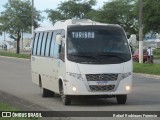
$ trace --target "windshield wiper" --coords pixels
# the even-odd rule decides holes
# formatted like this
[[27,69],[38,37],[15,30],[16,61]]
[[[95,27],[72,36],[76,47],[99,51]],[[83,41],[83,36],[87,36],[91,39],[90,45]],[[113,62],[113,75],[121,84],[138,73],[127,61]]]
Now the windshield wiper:
[[111,54],[105,53],[101,53],[103,54],[98,54],[98,56],[103,56],[110,57],[108,56],[113,57],[115,57],[123,61],[127,60],[118,55],[113,54],[109,53]]
[[71,54],[69,55],[75,56],[88,58],[93,58],[99,62],[103,62],[96,57],[97,56],[90,55],[78,54]]

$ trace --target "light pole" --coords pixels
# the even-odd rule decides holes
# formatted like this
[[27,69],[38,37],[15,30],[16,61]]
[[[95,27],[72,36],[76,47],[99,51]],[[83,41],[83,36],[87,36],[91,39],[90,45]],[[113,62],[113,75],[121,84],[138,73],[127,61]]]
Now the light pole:
[[3,49],[6,50],[6,43],[5,45],[6,38],[6,34],[4,30],[4,40]]
[[32,0],[32,39],[34,35],[34,0]]
[[142,19],[142,14],[143,7],[142,3],[143,5],[142,0],[139,0],[139,63],[143,63],[143,32]]

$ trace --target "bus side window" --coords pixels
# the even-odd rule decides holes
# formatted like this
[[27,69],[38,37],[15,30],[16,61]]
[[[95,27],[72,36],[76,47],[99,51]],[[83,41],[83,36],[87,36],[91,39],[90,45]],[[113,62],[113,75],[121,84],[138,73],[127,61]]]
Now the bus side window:
[[52,32],[49,32],[47,39],[46,48],[45,52],[45,56],[49,57],[47,56],[49,56],[49,51],[51,40],[51,38]]
[[47,32],[45,32],[43,38],[41,50],[41,56],[44,56],[45,54],[45,48],[47,36]]
[[53,31],[52,36],[50,49],[50,56],[53,57],[54,57],[54,47],[55,41],[54,37],[55,33],[54,35],[55,31],[54,33]]
[[63,42],[62,41],[61,50],[59,54],[59,58],[64,62],[65,62],[65,43]]
[[41,47],[43,36],[43,32],[41,32],[39,38],[37,51],[37,54],[39,57],[40,53]]
[[36,33],[34,33],[34,36],[32,44],[32,56],[33,54],[34,47],[35,41]]
[[56,38],[57,32],[55,31],[53,35],[54,41],[55,41],[54,48],[54,58],[57,58],[58,60],[59,56],[59,46],[56,42]]
[[34,42],[33,51],[33,55],[36,55],[37,47],[39,35],[39,33],[36,33],[35,39]]
[[53,31],[52,30],[51,35],[49,47],[49,57],[54,57],[52,56],[51,55],[51,48],[53,35]]
[[[65,62],[65,44],[63,40],[62,43],[60,50],[61,49],[59,54],[59,58],[64,62]],[[61,33],[62,39],[65,39],[65,30],[62,30]]]

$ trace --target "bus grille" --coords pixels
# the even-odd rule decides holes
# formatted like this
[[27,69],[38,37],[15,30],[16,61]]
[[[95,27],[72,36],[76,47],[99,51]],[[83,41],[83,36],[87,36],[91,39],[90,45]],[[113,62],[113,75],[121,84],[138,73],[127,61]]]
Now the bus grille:
[[118,74],[86,74],[87,81],[116,81],[118,77]]
[[88,86],[90,87],[91,91],[110,91],[114,89],[115,87],[115,85],[109,85],[101,86],[93,85]]

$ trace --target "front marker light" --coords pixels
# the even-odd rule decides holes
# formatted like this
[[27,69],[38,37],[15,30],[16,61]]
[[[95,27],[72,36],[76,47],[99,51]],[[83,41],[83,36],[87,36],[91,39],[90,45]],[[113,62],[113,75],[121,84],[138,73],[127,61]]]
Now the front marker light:
[[68,76],[73,77],[80,80],[84,80],[83,79],[81,74],[71,73],[67,73],[67,75],[70,75]]
[[131,89],[130,86],[126,86],[126,90],[129,91]]
[[76,87],[72,87],[72,89],[75,93],[77,89],[76,88]]
[[122,80],[131,75],[131,72],[127,72],[129,73],[122,73],[118,75],[118,80]]

